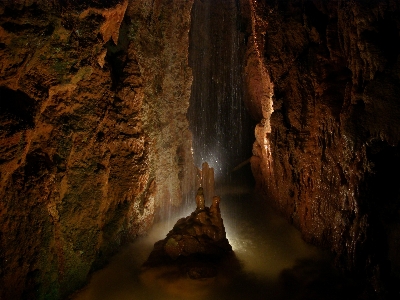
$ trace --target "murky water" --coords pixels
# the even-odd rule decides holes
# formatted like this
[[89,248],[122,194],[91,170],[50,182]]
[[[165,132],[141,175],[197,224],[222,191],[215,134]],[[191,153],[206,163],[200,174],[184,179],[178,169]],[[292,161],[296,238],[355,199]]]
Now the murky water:
[[[240,263],[240,272],[236,261],[228,259],[224,262],[216,278],[196,280],[181,277],[173,268],[156,268],[142,272],[140,268],[150,253],[155,242],[165,237],[178,216],[172,222],[155,224],[149,234],[124,248],[113,258],[108,266],[94,274],[89,284],[71,298],[75,300],[154,299],[172,300],[187,299],[199,300],[206,299],[348,299],[349,296],[357,294],[357,290],[352,282],[340,276],[330,265],[329,256],[301,239],[300,233],[274,211],[253,195],[251,191],[236,186],[221,188],[220,192],[222,197],[221,208],[228,238]],[[189,215],[189,210],[182,215]]]

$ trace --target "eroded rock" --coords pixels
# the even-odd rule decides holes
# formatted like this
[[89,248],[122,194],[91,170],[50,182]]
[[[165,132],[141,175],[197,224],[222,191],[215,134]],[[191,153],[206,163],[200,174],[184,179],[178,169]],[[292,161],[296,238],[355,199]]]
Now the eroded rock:
[[255,131],[256,141],[253,148],[252,167],[258,186],[267,199],[285,215],[290,222],[300,229],[305,240],[329,249],[335,254],[337,264],[348,270],[357,270],[369,279],[377,293],[386,294],[384,281],[389,277],[400,274],[399,256],[400,246],[399,242],[400,198],[398,186],[400,162],[400,111],[398,106],[400,49],[397,45],[399,40],[399,5],[392,1],[287,1],[251,1],[247,10],[252,25],[248,42],[246,71],[249,93],[248,106],[257,112],[259,123]]
[[206,278],[216,276],[218,263],[221,259],[232,252],[232,248],[227,239],[219,206],[220,200],[219,196],[214,197],[210,208],[204,206],[203,188],[199,187],[196,198],[197,206],[196,210],[188,217],[179,219],[172,229],[167,235],[165,239],[156,243],[152,252],[144,265],[146,267],[153,267],[167,264],[174,264],[178,265],[183,273],[193,279]]
[[188,66],[188,34],[192,1],[133,1],[121,0],[103,1],[95,0],[75,1],[20,0],[14,1],[0,1],[0,268],[0,299],[62,299],[85,283],[89,273],[101,267],[122,244],[146,232],[156,218],[172,206],[163,199],[174,199],[173,207],[179,206],[191,173],[185,167],[191,164],[191,138],[186,117],[191,85],[191,72]]

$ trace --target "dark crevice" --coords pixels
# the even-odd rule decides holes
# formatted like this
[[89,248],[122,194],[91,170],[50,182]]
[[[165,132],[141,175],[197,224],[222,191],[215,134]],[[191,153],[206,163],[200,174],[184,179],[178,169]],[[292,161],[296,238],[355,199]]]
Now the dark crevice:
[[326,29],[328,25],[329,20],[327,15],[318,10],[313,2],[307,0],[304,4],[304,10],[307,17],[308,22],[311,27],[315,27],[321,37],[321,40],[325,40],[326,34]]
[[21,24],[13,22],[6,22],[0,25],[7,31],[12,33],[16,33],[23,34],[27,32],[32,33],[38,35],[41,33],[45,36],[49,36],[53,33],[55,28],[54,24],[49,24],[45,26],[38,26],[27,23],[23,24]]
[[59,0],[59,5],[64,9],[71,9],[82,10],[86,9],[90,7],[95,8],[109,8],[114,7],[118,4],[123,2],[123,0],[106,0],[108,1],[102,0]]
[[133,74],[125,74],[124,69],[127,65],[129,59],[127,54],[129,43],[128,35],[128,31],[126,23],[128,20],[125,19],[122,23],[120,29],[118,41],[117,46],[111,38],[105,45],[107,50],[107,54],[105,59],[109,68],[111,73],[112,85],[111,90],[115,91],[120,84],[129,76]]
[[15,91],[4,87],[0,87],[0,131],[6,132],[6,135],[11,135],[22,130],[25,130],[29,128],[33,128],[35,124],[34,120],[37,108],[37,105],[34,99],[31,98],[27,95],[19,90]]
[[373,47],[380,55],[386,59],[388,64],[392,64],[396,63],[398,54],[400,53],[400,38],[398,29],[396,23],[393,19],[391,20],[382,19],[375,22],[371,25],[372,30],[366,30],[362,32],[360,36],[360,40],[366,43],[369,47]]
[[2,16],[11,18],[11,19],[15,20],[22,19],[22,15],[29,19],[35,19],[42,20],[47,18],[48,16],[47,12],[46,12],[36,3],[31,4],[33,5],[27,6],[29,5],[21,7],[23,8],[17,7],[19,6],[17,2],[13,3],[11,3],[15,1],[8,1],[7,5],[6,6],[2,15]]
[[40,150],[36,150],[31,153],[28,154],[26,158],[25,173],[24,172],[25,178],[25,182],[28,182],[28,179],[36,178],[41,176],[48,171],[50,171],[53,165],[47,153],[45,153]]

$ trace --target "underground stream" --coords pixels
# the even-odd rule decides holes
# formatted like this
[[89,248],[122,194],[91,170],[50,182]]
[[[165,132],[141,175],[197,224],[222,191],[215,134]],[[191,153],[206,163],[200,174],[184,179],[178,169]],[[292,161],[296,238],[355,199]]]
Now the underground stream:
[[[145,237],[140,238],[120,251],[104,269],[94,273],[88,285],[74,295],[72,300],[98,300],[159,299],[163,300],[244,299],[346,299],[357,295],[359,288],[355,282],[342,276],[332,267],[329,255],[321,250],[304,242],[299,231],[293,227],[255,193],[253,181],[242,179],[252,177],[249,165],[241,168],[242,178],[233,178],[231,171],[240,161],[244,161],[251,156],[251,145],[254,140],[254,121],[250,117],[243,104],[243,79],[240,74],[243,67],[242,58],[246,41],[245,34],[240,30],[239,7],[235,1],[205,1],[194,1],[190,34],[189,63],[193,73],[193,80],[188,118],[193,136],[194,161],[198,165],[207,160],[214,168],[217,184],[215,193],[221,197],[221,212],[229,242],[237,259],[224,261],[216,277],[197,280],[178,276],[170,269],[163,267],[143,271],[141,267],[151,253],[154,243],[164,238],[179,218],[187,216],[196,209],[195,199],[189,199],[186,210],[177,215],[171,215],[167,220],[155,224]],[[238,145],[249,146],[244,148]]]
[[172,216],[170,220],[155,224],[147,236],[140,238],[121,250],[104,269],[94,273],[88,285],[74,295],[72,300],[157,299],[191,299],[195,300],[208,299],[345,299],[353,294],[356,296],[358,289],[356,283],[342,276],[333,268],[328,254],[304,242],[299,232],[255,194],[250,186],[223,186],[218,191],[221,196],[221,209],[228,239],[239,262],[239,267],[228,259],[223,262],[223,266],[216,277],[198,280],[177,276],[170,269],[163,267],[142,271],[141,267],[148,257],[155,242],[164,238],[175,222],[181,217],[187,216],[194,210],[196,205],[193,198],[193,205],[180,215]]

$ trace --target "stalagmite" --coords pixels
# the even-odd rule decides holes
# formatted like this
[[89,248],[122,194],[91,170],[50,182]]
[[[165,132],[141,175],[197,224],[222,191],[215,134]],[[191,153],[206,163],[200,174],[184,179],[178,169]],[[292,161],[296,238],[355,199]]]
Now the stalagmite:
[[210,207],[210,211],[212,224],[213,224],[219,228],[220,228],[219,235],[217,238],[218,239],[224,238],[226,234],[225,229],[221,215],[221,211],[219,205],[221,198],[218,196],[214,196],[212,201],[212,205]]
[[219,206],[220,201],[220,197],[214,195],[211,207],[209,208],[204,206],[203,188],[200,187],[197,192],[196,199],[197,208],[190,216],[178,220],[174,227],[167,235],[165,239],[155,243],[154,248],[144,266],[145,270],[148,267],[156,267],[166,265],[175,265],[188,276],[193,279],[196,279],[216,276],[217,272],[215,262],[217,262],[228,254],[232,252],[232,248],[227,239],[223,222]]
[[206,162],[205,161],[202,165],[202,177],[201,184],[203,188],[204,196],[205,201],[211,202],[212,198],[215,194],[214,187],[214,169],[209,167],[208,163]]
[[197,210],[204,210],[205,206],[205,203],[203,189],[204,188],[200,187],[197,192],[196,198]]

